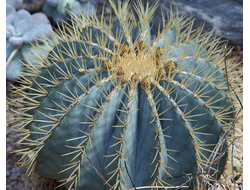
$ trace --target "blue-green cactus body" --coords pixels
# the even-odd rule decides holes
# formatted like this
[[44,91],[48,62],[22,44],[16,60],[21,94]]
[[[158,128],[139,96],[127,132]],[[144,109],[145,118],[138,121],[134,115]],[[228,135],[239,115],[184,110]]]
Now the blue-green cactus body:
[[[141,71],[138,82],[128,82],[122,85],[119,78],[114,69],[107,72],[102,68],[105,60],[111,59],[119,49],[116,38],[117,33],[121,33],[120,40],[129,45],[130,49],[128,53],[121,56],[121,61],[117,63],[112,62],[112,68],[116,68],[117,64],[125,68],[127,63],[123,63],[127,56],[140,56],[136,39],[147,39],[140,36],[143,29],[135,29],[132,33],[138,33],[138,38],[128,38],[126,32],[127,28],[116,22],[111,33],[105,32],[96,26],[81,26],[80,31],[82,35],[79,39],[66,42],[56,43],[44,60],[44,68],[40,70],[27,95],[37,106],[33,107],[26,104],[30,109],[26,112],[32,116],[25,128],[30,131],[30,144],[35,162],[34,171],[41,176],[48,178],[56,179],[68,188],[74,187],[78,189],[111,189],[103,180],[99,174],[115,189],[125,189],[134,188],[126,170],[126,166],[135,186],[180,186],[191,177],[203,170],[215,172],[214,168],[208,167],[219,150],[213,150],[223,134],[223,130],[231,116],[231,105],[225,87],[226,81],[223,72],[208,58],[211,52],[206,49],[204,44],[186,40],[180,42],[179,30],[177,26],[166,31],[166,35],[155,41],[155,46],[148,44],[145,56],[150,52],[150,48],[161,47],[164,51],[163,61],[173,61],[175,67],[174,71],[168,72],[164,78],[158,79],[154,76],[150,76],[150,89],[141,84],[145,76]],[[220,160],[219,164],[215,162],[210,165],[218,170],[217,178],[223,172],[227,157],[226,153]],[[222,145],[218,152],[225,150],[226,145]],[[92,40],[86,41],[92,31]],[[188,183],[189,189],[196,183]],[[136,50],[134,55],[132,47]],[[134,64],[139,64],[137,60]],[[98,170],[98,174],[94,167]]]

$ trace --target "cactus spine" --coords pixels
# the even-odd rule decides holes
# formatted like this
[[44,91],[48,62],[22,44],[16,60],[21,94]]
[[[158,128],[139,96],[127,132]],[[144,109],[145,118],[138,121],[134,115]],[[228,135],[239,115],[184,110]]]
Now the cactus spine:
[[[192,20],[170,14],[167,22],[163,19],[163,30],[159,30],[157,38],[151,42],[149,23],[158,4],[144,6],[140,0],[133,5],[139,18],[139,24],[123,15],[133,14],[127,1],[122,5],[119,0],[116,8],[114,1],[110,2],[118,19],[108,28],[103,18],[99,21],[95,15],[87,16],[83,14],[79,17],[73,15],[71,27],[65,24],[52,35],[52,40],[45,37],[40,40],[50,49],[47,56],[39,57],[33,56],[37,61],[38,65],[26,64],[26,68],[21,81],[24,85],[15,89],[13,94],[21,94],[22,98],[12,100],[13,105],[19,103],[19,109],[15,112],[20,115],[17,119],[22,127],[13,126],[19,133],[20,139],[16,144],[26,144],[30,147],[15,152],[23,156],[18,163],[22,166],[28,166],[26,174],[30,176],[37,174],[42,177],[54,179],[58,181],[68,189],[110,189],[108,183],[115,189],[128,189],[134,187],[125,169],[125,162],[133,182],[137,186],[180,186],[192,176],[196,176],[188,185],[190,190],[194,184],[198,187],[203,178],[195,174],[203,172],[217,173],[217,179],[222,174],[227,157],[227,153],[223,155],[218,163],[212,161],[226,148],[226,144],[220,143],[221,138],[230,125],[232,118],[232,105],[228,98],[227,85],[224,74],[219,64],[223,58],[223,50],[218,44],[219,40],[213,34],[213,30],[201,35],[202,28],[192,31]],[[89,158],[96,168],[105,179],[107,183],[104,183],[87,158]],[[179,32],[183,27],[187,27],[183,33]],[[36,46],[42,55],[43,50]]]

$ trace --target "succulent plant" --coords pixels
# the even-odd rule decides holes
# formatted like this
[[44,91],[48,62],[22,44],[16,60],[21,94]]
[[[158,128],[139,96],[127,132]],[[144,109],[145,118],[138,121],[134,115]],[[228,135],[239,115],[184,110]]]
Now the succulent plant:
[[42,13],[36,13],[31,15],[28,11],[21,9],[17,11],[11,4],[6,3],[6,58],[7,64],[6,75],[7,79],[11,80],[15,80],[20,77],[19,72],[23,71],[23,66],[20,62],[20,60],[25,61],[25,54],[32,53],[32,47],[31,42],[35,43],[39,36],[49,36],[52,29],[46,16]]
[[100,1],[98,0],[90,0],[92,1],[84,0],[46,0],[46,1],[43,7],[43,11],[48,17],[52,17],[53,21],[56,23],[62,23],[62,21],[68,21],[69,17],[70,19],[70,14],[68,13],[72,12],[77,15],[82,12],[85,12],[90,15],[95,12],[95,5]]
[[[117,5],[111,0],[111,4],[118,19],[107,26],[103,16],[99,21],[96,16],[89,17],[83,13],[79,16],[72,17],[72,26],[65,24],[52,35],[52,39],[44,38],[40,40],[48,47],[52,46],[48,52],[48,56],[43,58],[31,56],[38,61],[38,65],[29,64],[20,82],[25,85],[14,87],[13,96],[18,95],[9,103],[19,108],[15,110],[17,123],[13,127],[20,137],[17,145],[28,145],[23,149],[17,149],[14,153],[22,155],[18,163],[22,167],[28,166],[26,173],[29,177],[36,176],[36,182],[46,178],[55,179],[68,189],[126,189],[143,186],[179,186],[183,184],[190,189],[194,187],[201,188],[200,184],[206,179],[214,180],[219,178],[224,169],[227,158],[225,136],[230,137],[229,131],[233,117],[233,112],[223,68],[224,46],[219,45],[220,40],[213,33],[213,29],[201,35],[202,29],[192,30],[193,19],[182,16],[177,16],[171,11],[166,22],[164,12],[162,18],[163,27],[158,33],[157,37],[151,41],[149,24],[157,7],[158,3],[144,6],[140,0],[133,4],[139,19],[138,23],[125,15],[133,14],[130,4],[126,1],[122,5],[119,0]],[[41,50],[38,44],[37,51]]]
[[23,0],[6,0],[6,3],[11,5],[17,10],[22,6]]

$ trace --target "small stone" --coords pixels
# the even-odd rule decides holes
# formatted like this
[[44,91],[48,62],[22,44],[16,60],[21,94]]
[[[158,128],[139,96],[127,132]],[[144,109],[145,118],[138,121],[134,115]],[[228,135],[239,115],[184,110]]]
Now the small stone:
[[11,169],[11,165],[7,164],[6,166],[6,170],[7,170]]
[[6,174],[7,177],[10,176],[11,172],[8,170],[7,169]]
[[15,181],[11,181],[10,184],[11,187],[14,187],[17,182]]
[[11,145],[10,147],[9,145],[6,150],[6,152],[10,152],[12,149]]
[[12,174],[10,177],[12,181],[16,180],[17,176],[16,175],[12,175],[16,173],[15,172],[14,173],[12,169]]
[[19,172],[21,173],[25,173],[26,172],[26,168],[22,167],[23,168],[20,168]]
[[6,138],[6,143],[9,143],[13,140],[11,138]]
[[23,177],[19,179],[22,181],[23,183],[26,179],[27,178]]

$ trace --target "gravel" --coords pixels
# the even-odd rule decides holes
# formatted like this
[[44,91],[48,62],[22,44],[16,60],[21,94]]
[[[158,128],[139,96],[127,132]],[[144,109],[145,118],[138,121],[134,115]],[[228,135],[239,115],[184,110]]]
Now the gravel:
[[[6,190],[45,190],[43,189],[50,190],[55,189],[55,184],[52,188],[49,183],[47,185],[46,183],[46,188],[42,188],[41,186],[35,187],[37,188],[32,187],[34,183],[24,177],[24,175],[27,169],[26,167],[21,167],[23,168],[17,167],[16,161],[17,162],[20,158],[21,157],[10,152],[16,149],[15,143],[18,139],[19,138],[12,135],[16,135],[14,131],[10,131],[8,126],[7,125],[6,136]],[[65,188],[61,187],[63,188],[59,188],[56,190],[65,190]],[[21,147],[22,146],[18,147],[21,148]]]
[[[20,155],[13,154],[12,152],[17,149],[27,148],[23,146],[25,145],[19,145],[17,148],[16,143],[19,139],[20,138],[15,136],[16,132],[15,131],[10,129],[13,126],[9,123],[14,120],[13,115],[14,114],[9,114],[10,112],[8,104],[6,106],[7,117],[6,122],[6,175],[6,190],[45,190],[43,189],[50,190],[55,189],[55,187],[59,184],[54,183],[54,187],[51,187],[49,183],[43,188],[39,186],[35,188],[33,187],[35,183],[25,177],[25,173],[27,169],[26,167],[22,167],[22,168],[17,166],[17,163],[21,157]],[[65,188],[61,189],[59,188],[56,190],[65,190]]]
[[14,163],[18,161],[20,157],[9,152],[12,151],[14,148],[15,150],[15,143],[17,139],[17,137],[14,137],[14,131],[9,131],[7,128],[6,133],[6,190],[32,190],[31,182],[27,180],[25,183],[25,178],[21,175],[24,175],[26,170],[26,168],[20,168]]

